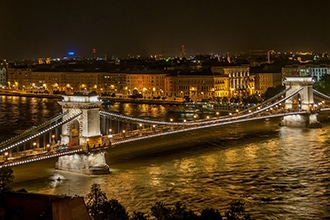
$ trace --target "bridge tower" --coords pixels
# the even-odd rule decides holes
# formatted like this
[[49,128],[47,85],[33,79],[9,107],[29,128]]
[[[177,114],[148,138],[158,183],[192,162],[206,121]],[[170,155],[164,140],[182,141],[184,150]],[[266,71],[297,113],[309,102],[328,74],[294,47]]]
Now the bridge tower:
[[286,95],[287,97],[301,89],[298,93],[285,101],[285,109],[298,110],[305,110],[309,114],[303,115],[296,115],[284,116],[283,121],[282,119],[281,125],[288,126],[293,126],[322,127],[321,123],[317,121],[317,114],[313,112],[314,105],[313,88],[314,81],[312,77],[286,77],[284,83],[286,86]]
[[299,109],[306,110],[310,110],[312,104],[312,107],[314,103],[313,94],[313,87],[314,81],[312,77],[286,77],[284,81],[284,83],[286,87],[286,96],[290,96],[291,94],[295,92],[302,87],[304,88],[296,95],[295,95],[291,98],[286,100],[285,103],[285,108],[288,109],[293,109],[297,110]]
[[62,106],[62,111],[64,112],[68,111],[68,114],[65,115],[63,119],[64,120],[72,115],[81,112],[83,113],[75,119],[67,123],[62,126],[61,143],[68,146],[74,146],[79,145],[87,148],[87,145],[91,146],[98,143],[101,136],[100,127],[100,120],[99,111],[101,103],[98,99],[97,94],[93,93],[86,94],[78,93],[80,94],[68,95],[64,95],[63,100],[58,103]]

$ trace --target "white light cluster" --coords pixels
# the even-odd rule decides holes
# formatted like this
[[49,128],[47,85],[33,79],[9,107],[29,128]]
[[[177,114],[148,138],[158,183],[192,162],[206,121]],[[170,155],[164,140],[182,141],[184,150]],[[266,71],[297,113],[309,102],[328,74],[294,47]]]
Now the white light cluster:
[[162,125],[183,126],[194,126],[199,125],[197,126],[203,125],[212,124],[225,121],[235,120],[249,117],[267,110],[290,98],[299,92],[304,88],[302,87],[293,92],[289,96],[285,97],[278,101],[274,103],[263,108],[257,108],[257,110],[252,112],[253,111],[249,111],[245,114],[243,114],[236,116],[235,115],[227,117],[220,118],[209,120],[194,122],[166,122],[162,121],[150,120],[135,118],[118,114],[102,111],[100,111],[100,115],[101,114],[108,116],[119,118],[132,121],[139,123],[156,124]]
[[82,114],[82,111],[78,113],[71,116],[64,120],[41,131],[36,134],[33,135],[20,141],[8,146],[9,147],[7,147],[0,149],[0,152],[3,152],[8,150],[17,146],[33,139],[55,128],[70,121],[75,118],[81,114]]
[[13,142],[17,140],[17,139],[21,139],[22,137],[26,136],[33,131],[34,131],[41,128],[46,126],[55,121],[61,118],[69,112],[70,111],[65,111],[57,116],[35,127],[35,126],[31,128],[26,130],[22,133],[21,134],[6,140],[0,143],[0,148],[4,145],[8,143],[9,142]]
[[272,115],[258,116],[251,118],[247,118],[239,119],[228,121],[224,121],[212,124],[203,125],[196,127],[194,127],[184,128],[180,130],[170,131],[154,134],[129,139],[113,142],[112,145],[117,145],[119,144],[131,142],[144,139],[172,134],[182,133],[183,132],[201,129],[213,127],[230,124],[236,123],[245,122],[256,120],[271,118],[287,116],[288,115],[295,115],[299,114],[306,113],[306,111],[300,111],[298,112],[293,112],[276,114]]
[[41,161],[39,160],[49,159],[55,157],[62,156],[75,153],[82,152],[82,149],[72,150],[74,151],[63,152],[54,154],[45,156],[41,156],[36,158],[24,160],[11,163],[9,163],[5,165],[0,166],[0,168],[4,167],[8,167],[20,165],[32,162]]
[[[184,128],[177,130],[173,130],[155,134],[149,134],[144,136],[121,140],[111,143],[115,145],[135,141],[150,138],[172,134],[207,128],[224,125],[230,124],[250,121],[277,117],[281,117],[291,115],[303,114],[307,113],[306,111],[288,112],[284,113],[270,114],[262,116],[256,116],[256,114],[267,111],[275,106],[276,107],[286,100],[290,98],[299,92],[303,89],[303,86],[294,92],[278,101],[270,105],[266,105],[266,107],[260,108],[264,104],[269,103],[270,100],[268,100],[259,105],[255,107],[256,111],[251,111],[251,108],[246,110],[247,114],[242,114],[243,110],[240,115],[233,115],[215,119],[196,122],[172,122],[174,121],[169,122],[150,120],[143,119],[130,117],[113,113],[102,111],[100,111],[100,114],[107,116],[113,117],[126,120],[134,121],[141,124],[142,123],[153,124],[153,126],[157,125],[167,125],[184,126]],[[72,120],[78,116],[82,114],[82,111],[69,117],[61,122],[54,125],[32,136],[10,146],[6,148],[0,149],[0,152],[3,152],[43,134],[54,128],[66,123]],[[53,154],[54,155],[42,156],[31,159],[11,163],[6,165],[0,166],[0,168],[4,166],[13,166],[27,163],[50,158],[60,156],[76,153],[82,151],[82,149],[77,149],[77,150]],[[319,91],[313,91],[330,99],[330,97],[318,92]],[[330,108],[324,108],[323,111],[330,110]],[[276,99],[273,96],[272,100]],[[187,125],[192,126],[187,128]]]
[[80,96],[75,95],[71,96],[63,96],[63,101],[66,102],[88,102],[86,103],[91,102],[99,102],[98,96],[97,95],[93,96]]

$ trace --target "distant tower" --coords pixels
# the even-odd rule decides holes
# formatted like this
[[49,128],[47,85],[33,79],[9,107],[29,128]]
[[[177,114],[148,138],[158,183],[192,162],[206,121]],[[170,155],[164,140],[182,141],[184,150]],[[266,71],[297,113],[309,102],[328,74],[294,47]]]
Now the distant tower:
[[185,57],[186,53],[185,52],[185,47],[183,43],[181,46],[181,54],[180,52],[181,57]]
[[96,48],[93,48],[92,51],[94,59],[96,56]]
[[268,50],[267,55],[267,63],[270,64],[271,62],[271,54],[276,52],[273,50]]

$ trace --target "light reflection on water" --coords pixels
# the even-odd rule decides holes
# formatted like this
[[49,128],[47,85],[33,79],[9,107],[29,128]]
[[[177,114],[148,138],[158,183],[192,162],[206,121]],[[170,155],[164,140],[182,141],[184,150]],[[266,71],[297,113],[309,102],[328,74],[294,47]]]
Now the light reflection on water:
[[[100,185],[109,198],[117,199],[130,211],[149,211],[151,206],[157,201],[161,201],[171,204],[181,200],[187,207],[197,211],[210,206],[219,209],[223,212],[233,199],[239,199],[245,202],[247,210],[257,219],[323,219],[330,217],[330,148],[330,126],[326,123],[322,129],[306,129],[281,127],[278,132],[269,135],[230,140],[222,137],[217,138],[222,132],[231,135],[237,135],[237,128],[245,125],[238,125],[213,131],[214,135],[213,139],[204,139],[198,142],[187,135],[186,139],[191,142],[190,147],[179,150],[147,155],[141,158],[129,157],[111,163],[111,174],[98,176],[88,176],[47,169],[49,175],[58,172],[67,178],[59,182],[50,181],[47,177],[14,185],[18,188],[23,187],[29,191],[42,193],[76,195],[86,196],[94,182]],[[144,117],[166,117],[166,107],[158,107],[143,105],[132,105],[127,104],[110,106],[117,111],[124,111],[126,115],[135,116],[140,114]],[[43,110],[45,115],[51,114],[53,105],[47,102],[21,100],[21,105],[26,102],[31,111],[46,108],[51,110]],[[22,119],[23,109],[18,115],[12,117]],[[249,130],[252,124],[248,124],[243,130]],[[20,105],[13,99],[13,106]],[[40,170],[40,164],[33,165]],[[39,117],[29,112],[32,117]],[[1,116],[0,124],[5,119]]]
[[16,134],[16,135],[20,133],[24,130],[36,125],[40,124],[46,120],[61,112],[60,107],[55,99],[37,98],[32,98],[12,96],[0,96],[0,141],[8,138]]
[[47,182],[26,184],[25,186],[29,191],[56,194],[85,195],[89,192],[91,184],[98,183],[109,198],[116,198],[130,211],[148,211],[155,201],[163,201],[170,204],[180,201],[184,202],[188,208],[198,211],[206,207],[212,207],[224,211],[231,200],[239,199],[245,202],[247,210],[257,219],[263,219],[267,217],[271,219],[319,219],[329,217],[330,187],[330,164],[329,159],[330,153],[328,147],[324,148],[324,143],[329,141],[329,125],[322,129],[304,130],[293,128],[281,128],[278,135],[268,137],[236,141],[234,146],[229,141],[224,145],[211,147],[204,145],[194,147],[156,157],[145,157],[141,160],[128,160],[123,163],[111,164],[112,173],[108,175],[91,177],[63,172],[62,173],[67,179],[61,184],[55,188],[48,186]]

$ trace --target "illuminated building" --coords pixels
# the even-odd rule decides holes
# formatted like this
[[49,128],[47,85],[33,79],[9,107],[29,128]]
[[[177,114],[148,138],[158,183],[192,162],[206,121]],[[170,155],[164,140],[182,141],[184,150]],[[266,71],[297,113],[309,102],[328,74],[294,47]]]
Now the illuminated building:
[[0,67],[0,86],[2,87],[6,87],[7,85],[7,73],[6,68],[1,62]]
[[229,97],[243,97],[248,96],[254,93],[253,78],[253,76],[250,76],[249,71],[250,67],[248,66],[216,66],[212,67],[212,73],[217,73],[224,77],[228,79],[229,83],[228,88],[227,88],[229,92]]
[[33,71],[30,69],[8,69],[8,82],[12,85],[16,85],[17,89],[29,92],[38,92],[59,93],[72,94],[75,92],[83,92],[94,91],[100,94],[112,95],[126,97],[136,91],[145,98],[162,97],[172,98],[189,96],[191,98],[196,100],[237,96],[244,97],[254,93],[254,76],[250,76],[248,66],[217,66],[212,68],[212,72],[170,72],[155,70],[120,72],[111,72],[85,71],[82,69],[76,69],[72,71]]
[[287,77],[298,76],[310,76],[314,78],[316,82],[317,81],[320,81],[323,76],[327,74],[330,74],[330,66],[328,65],[314,65],[309,64],[305,65],[288,65],[282,68],[282,70],[283,78]]
[[139,72],[137,73],[127,73],[126,76],[126,84],[130,94],[135,90],[140,93],[144,97],[148,98],[153,97],[164,96],[164,85],[166,73],[162,72],[152,72],[154,73],[148,72]]

